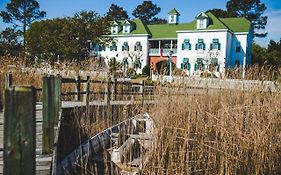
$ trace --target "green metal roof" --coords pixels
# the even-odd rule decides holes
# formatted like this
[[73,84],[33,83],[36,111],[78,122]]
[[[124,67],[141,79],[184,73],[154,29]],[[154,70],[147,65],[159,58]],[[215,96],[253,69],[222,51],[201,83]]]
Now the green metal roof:
[[168,14],[171,15],[180,15],[180,14],[175,8],[171,10]]
[[251,26],[251,22],[245,18],[243,17],[239,18],[220,18],[220,19],[231,31],[236,32],[249,32]]
[[[251,24],[247,19],[243,18],[218,18],[210,12],[206,13],[210,20],[210,23],[206,29],[199,29],[202,30],[216,30],[223,29],[230,30],[234,32],[248,32],[250,28]],[[197,20],[195,20],[190,23],[171,24],[167,24],[149,25],[147,26],[152,36],[152,39],[175,38],[177,38],[177,31],[199,30],[197,28]]]
[[[122,30],[117,34],[115,35],[125,35],[140,34],[150,34],[149,30],[148,30],[146,25],[139,19],[134,19],[136,20],[131,20],[129,21],[132,25],[134,27],[132,31],[130,33],[126,34],[124,34]],[[122,24],[123,22],[124,24],[124,20],[120,21],[117,21]]]
[[[134,28],[129,34],[123,34],[122,29],[117,35],[146,34],[150,34],[152,39],[166,39],[164,38],[171,39],[176,39],[177,37],[177,31],[191,31],[198,30],[197,27],[197,21],[196,19],[193,21],[189,23],[171,24],[163,24],[147,25],[143,23],[141,19],[137,19],[129,21],[131,23]],[[206,13],[206,14],[210,20],[210,22],[207,28],[205,29],[200,29],[200,31],[205,30],[217,30],[224,29],[229,30],[233,32],[249,32],[251,25],[250,21],[244,18],[218,18],[210,12]],[[124,23],[124,20],[119,20],[121,21],[116,21],[120,24]]]

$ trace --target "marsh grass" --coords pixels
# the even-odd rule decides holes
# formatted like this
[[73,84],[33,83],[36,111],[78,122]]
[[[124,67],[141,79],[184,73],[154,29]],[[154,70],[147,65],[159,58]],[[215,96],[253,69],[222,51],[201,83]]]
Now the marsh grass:
[[[216,93],[208,93],[204,92],[198,95],[183,93],[177,93],[183,86],[175,87],[163,86],[159,84],[155,89],[154,93],[157,103],[144,108],[137,106],[131,109],[125,107],[119,110],[115,109],[112,110],[115,121],[109,121],[105,109],[92,109],[88,118],[86,114],[77,113],[76,116],[81,116],[68,121],[64,127],[68,127],[69,131],[75,132],[73,136],[77,137],[75,143],[80,144],[86,139],[107,128],[135,114],[150,111],[150,115],[154,120],[158,129],[157,136],[158,140],[154,149],[151,153],[151,160],[143,167],[142,174],[221,174],[281,174],[281,92],[264,92],[262,90],[243,91],[217,90]],[[18,58],[5,58],[6,61],[1,61],[0,68],[0,94],[2,99],[4,84],[4,75],[9,69],[9,65],[14,64],[15,74],[14,83],[18,85],[33,85],[40,88],[42,77],[34,72],[30,72],[24,73],[18,68],[26,63]],[[246,79],[251,80],[272,80],[279,81],[280,71],[269,67],[253,67],[246,70]],[[241,77],[241,71],[237,70],[228,70],[227,77],[232,78],[237,78]],[[93,172],[82,168],[88,166],[92,161],[81,163],[83,174],[93,174]],[[65,90],[72,91],[74,87],[66,85]],[[102,86],[93,86],[92,89],[105,88]],[[61,69],[65,69],[68,67],[66,63]],[[92,96],[91,99],[104,98]],[[128,110],[136,112],[128,114]],[[67,139],[72,139],[75,137],[70,137]]]
[[200,95],[185,95],[175,96],[159,95],[158,102],[152,109],[151,115],[155,121],[159,132],[157,145],[149,164],[144,167],[143,174],[281,174],[281,110],[280,92],[275,93],[256,91],[233,91],[223,90],[218,93],[203,93]]

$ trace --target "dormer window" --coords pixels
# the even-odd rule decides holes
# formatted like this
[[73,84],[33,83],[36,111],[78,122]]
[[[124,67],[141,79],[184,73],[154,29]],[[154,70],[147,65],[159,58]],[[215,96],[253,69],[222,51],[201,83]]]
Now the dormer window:
[[177,24],[179,22],[179,18],[180,14],[175,8],[173,9],[168,13],[169,15],[169,20],[168,20],[170,24]]
[[204,27],[204,19],[199,19],[199,29],[203,29]]
[[196,17],[197,21],[197,29],[206,29],[208,27],[209,23],[209,18],[207,14],[206,16],[206,14],[202,12]]
[[126,25],[124,26],[123,27],[123,33],[130,33],[130,25]]
[[113,26],[112,29],[112,34],[117,34],[119,31],[118,26]]
[[124,42],[122,46],[122,51],[129,51],[129,47],[128,42]]
[[213,41],[210,45],[210,50],[215,50],[216,49],[217,50],[221,50],[221,44],[219,43],[219,39],[213,39]]
[[139,42],[136,42],[134,50],[137,51],[142,51],[142,47],[141,42],[137,41]]
[[114,21],[111,28],[111,33],[114,34],[118,34],[121,28],[120,23],[119,25],[118,21]]
[[175,19],[174,18],[176,17],[172,15],[171,18],[171,22],[173,23]]
[[125,20],[123,23],[123,32],[124,34],[128,34],[133,30],[134,24],[134,23],[128,20]]

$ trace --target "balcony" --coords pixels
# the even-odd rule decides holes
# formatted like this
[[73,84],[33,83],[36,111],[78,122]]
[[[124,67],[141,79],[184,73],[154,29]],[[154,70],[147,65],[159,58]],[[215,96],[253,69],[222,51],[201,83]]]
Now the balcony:
[[[160,56],[161,54],[160,49],[158,48],[153,48],[149,49],[149,55],[154,56]],[[177,53],[177,49],[162,49],[163,51],[163,56],[167,56],[168,55],[170,50],[174,51],[173,52],[173,55],[176,55]]]

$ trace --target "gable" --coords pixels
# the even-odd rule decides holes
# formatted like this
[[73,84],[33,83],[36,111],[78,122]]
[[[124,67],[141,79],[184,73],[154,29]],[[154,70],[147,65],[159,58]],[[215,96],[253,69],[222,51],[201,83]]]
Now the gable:
[[200,13],[200,14],[196,16],[196,19],[204,19],[209,18],[209,16],[203,12]]

